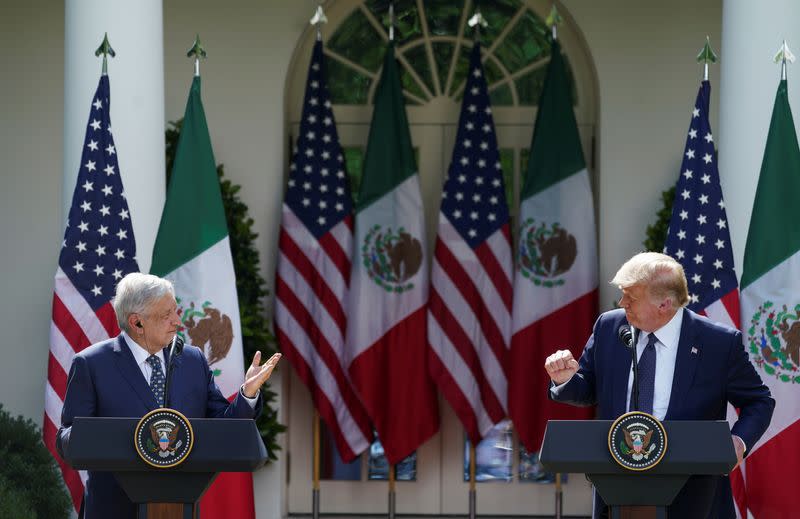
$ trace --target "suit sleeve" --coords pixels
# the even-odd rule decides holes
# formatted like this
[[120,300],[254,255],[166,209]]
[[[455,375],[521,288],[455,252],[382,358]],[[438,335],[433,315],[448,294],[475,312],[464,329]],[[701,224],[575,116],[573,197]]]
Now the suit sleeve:
[[262,399],[259,393],[254,409],[242,395],[241,390],[237,391],[236,396],[229,402],[227,398],[222,394],[207,363],[205,356],[200,354],[206,375],[207,383],[207,399],[206,416],[213,418],[232,418],[255,419],[260,415],[263,405]]
[[77,355],[73,359],[68,378],[67,389],[61,416],[61,425],[56,436],[56,447],[61,457],[66,459],[65,454],[69,449],[69,443],[71,432],[71,428],[74,418],[79,416],[86,417],[96,416],[96,409],[97,405],[95,388],[87,362],[83,356]]
[[771,396],[769,389],[763,382],[750,361],[747,353],[744,348],[741,332],[737,331],[733,339],[733,343],[729,351],[727,381],[727,398],[730,403],[739,410],[739,418],[732,428],[731,433],[738,436],[746,443],[748,453],[761,437],[769,425],[775,406],[775,401]]
[[581,407],[597,405],[595,364],[596,344],[596,337],[600,336],[601,321],[604,317],[601,315],[595,323],[592,334],[587,341],[579,361],[579,369],[567,383],[556,386],[551,382],[548,392],[549,398],[555,401]]

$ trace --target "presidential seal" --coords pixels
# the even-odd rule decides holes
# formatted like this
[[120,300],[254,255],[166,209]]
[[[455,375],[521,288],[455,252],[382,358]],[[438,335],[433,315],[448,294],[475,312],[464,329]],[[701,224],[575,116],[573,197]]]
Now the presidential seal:
[[417,273],[422,265],[423,255],[422,246],[419,240],[401,227],[395,231],[390,228],[385,229],[376,224],[367,233],[361,248],[361,260],[371,280],[389,293],[401,293],[413,289],[415,285],[410,281]]
[[134,435],[134,446],[141,459],[151,466],[159,468],[167,468],[177,466],[187,458],[193,446],[193,433],[190,422],[183,414],[172,409],[160,408],[147,413],[137,424]]
[[795,384],[800,383],[800,304],[796,304],[793,308],[783,305],[779,308],[771,301],[764,301],[759,307],[751,319],[751,325],[747,330],[747,342],[753,363],[770,377],[785,383]]
[[648,470],[657,465],[663,457],[667,448],[667,437],[665,429],[659,420],[647,413],[636,411],[624,414],[614,421],[609,431],[608,444],[611,455],[618,464],[627,469],[635,471],[643,471]]
[[565,283],[563,276],[574,264],[578,253],[576,238],[556,222],[550,225],[543,222],[538,223],[532,218],[528,218],[523,224],[519,234],[520,238],[519,244],[517,265],[522,275],[536,285],[548,288],[560,286]]

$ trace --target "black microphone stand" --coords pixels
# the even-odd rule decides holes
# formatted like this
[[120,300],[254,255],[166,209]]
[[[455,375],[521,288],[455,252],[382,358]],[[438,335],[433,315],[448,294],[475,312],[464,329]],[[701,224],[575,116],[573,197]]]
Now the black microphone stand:
[[171,377],[173,369],[173,365],[175,356],[179,355],[183,347],[183,340],[176,334],[173,339],[169,352],[169,358],[167,362],[167,369],[164,392],[164,407],[169,408],[169,393]]
[[633,385],[631,395],[632,395],[631,402],[631,407],[630,411],[640,411],[639,402],[638,366],[637,352],[638,336],[638,330],[633,327],[633,336],[630,349],[631,351],[633,375]]

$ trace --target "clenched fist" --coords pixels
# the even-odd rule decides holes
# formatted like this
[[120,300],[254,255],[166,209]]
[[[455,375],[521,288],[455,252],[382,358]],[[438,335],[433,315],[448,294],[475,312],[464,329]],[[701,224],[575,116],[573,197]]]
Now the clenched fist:
[[559,385],[569,381],[574,374],[578,371],[579,365],[569,350],[560,350],[547,357],[544,367],[554,384]]

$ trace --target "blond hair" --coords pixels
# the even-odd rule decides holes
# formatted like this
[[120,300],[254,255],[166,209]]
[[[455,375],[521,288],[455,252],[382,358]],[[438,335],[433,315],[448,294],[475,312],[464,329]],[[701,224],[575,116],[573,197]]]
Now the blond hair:
[[669,298],[675,308],[684,307],[689,301],[688,288],[684,270],[680,263],[668,255],[654,252],[644,252],[635,255],[623,264],[610,282],[622,289],[637,285],[645,285],[651,297],[657,299]]

